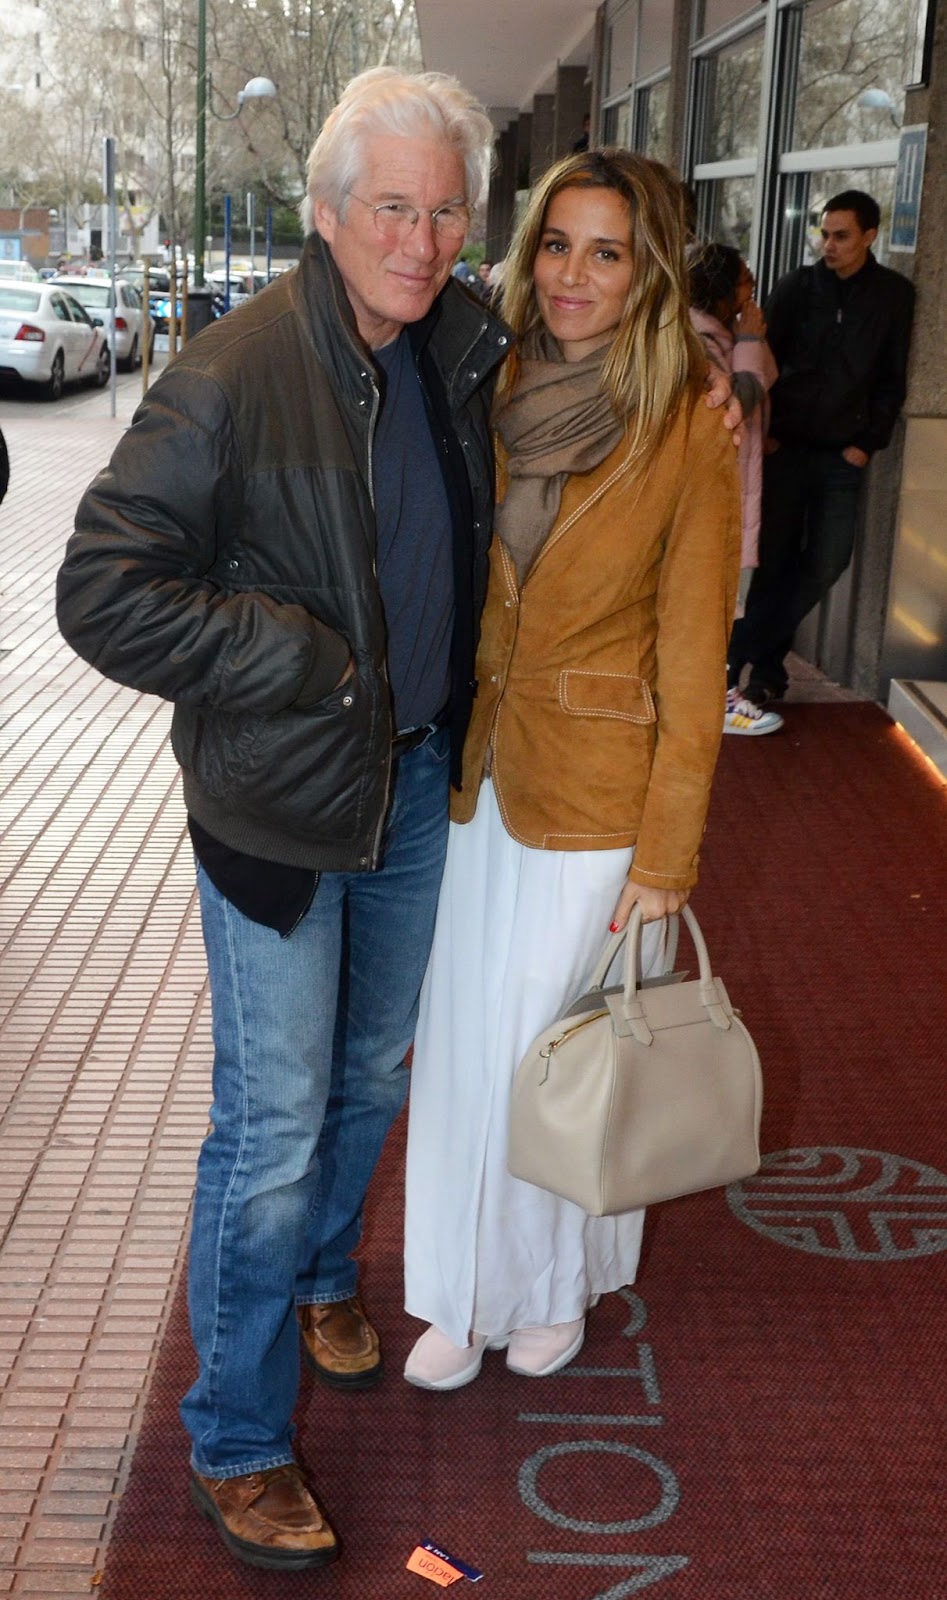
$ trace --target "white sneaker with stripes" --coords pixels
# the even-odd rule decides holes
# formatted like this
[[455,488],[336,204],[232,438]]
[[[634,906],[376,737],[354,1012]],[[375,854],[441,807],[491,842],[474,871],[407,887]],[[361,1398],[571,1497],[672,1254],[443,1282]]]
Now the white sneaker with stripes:
[[726,708],[724,719],[724,733],[748,736],[758,736],[773,733],[783,726],[783,718],[774,710],[759,707],[735,689],[729,689],[727,693]]

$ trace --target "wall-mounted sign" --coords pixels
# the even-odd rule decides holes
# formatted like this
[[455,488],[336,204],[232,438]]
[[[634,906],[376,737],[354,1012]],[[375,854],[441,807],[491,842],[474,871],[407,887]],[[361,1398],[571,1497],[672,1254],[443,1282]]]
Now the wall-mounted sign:
[[916,248],[927,139],[927,124],[902,127],[900,136],[890,243],[889,247],[892,252],[913,252]]

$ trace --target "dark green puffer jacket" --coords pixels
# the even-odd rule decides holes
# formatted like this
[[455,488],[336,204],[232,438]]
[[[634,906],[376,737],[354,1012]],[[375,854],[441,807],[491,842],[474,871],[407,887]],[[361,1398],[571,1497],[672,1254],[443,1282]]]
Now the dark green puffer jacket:
[[[76,651],[111,679],[173,701],[172,745],[183,770],[187,809],[212,835],[236,850],[289,865],[344,872],[374,865],[387,801],[392,730],[384,616],[376,578],[370,452],[379,401],[376,376],[330,254],[318,235],[311,235],[299,266],[190,342],[149,391],[113,456],[82,498],[57,585],[60,630]],[[450,279],[428,317],[409,330],[445,471],[454,524],[455,622],[452,650],[452,728],[456,774],[474,686],[473,663],[485,590],[494,483],[488,416],[494,372],[509,348],[508,331]],[[335,689],[351,653],[355,675]]]

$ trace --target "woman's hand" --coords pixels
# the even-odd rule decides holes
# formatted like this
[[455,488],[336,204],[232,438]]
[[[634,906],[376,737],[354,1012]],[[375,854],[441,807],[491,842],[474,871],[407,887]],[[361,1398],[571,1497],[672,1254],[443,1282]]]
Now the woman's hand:
[[655,921],[680,911],[689,898],[690,890],[662,889],[645,886],[628,880],[625,884],[615,908],[610,932],[618,932],[625,928],[636,903],[641,903],[644,923]]
[[737,332],[743,334],[761,338],[766,338],[767,326],[762,309],[753,299],[746,301],[737,318]]

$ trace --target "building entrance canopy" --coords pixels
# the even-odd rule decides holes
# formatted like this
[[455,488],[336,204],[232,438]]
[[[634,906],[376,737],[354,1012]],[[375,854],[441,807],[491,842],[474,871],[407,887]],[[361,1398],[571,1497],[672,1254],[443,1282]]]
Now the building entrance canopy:
[[455,0],[416,0],[424,68],[454,74],[491,112],[499,130],[521,110],[529,110],[534,95],[554,91],[557,67],[590,65],[591,39],[596,10],[593,0],[535,0],[528,6],[510,5],[508,0],[479,0],[462,6]]

